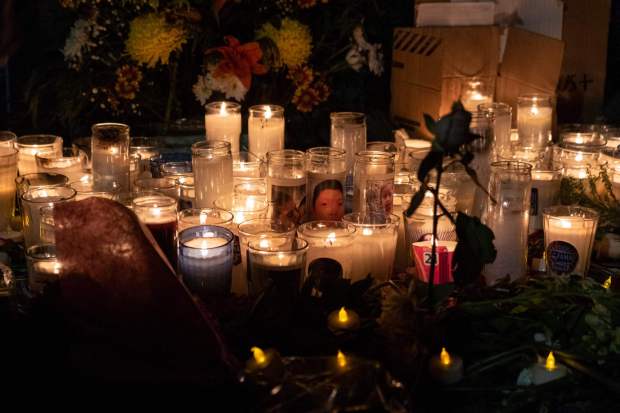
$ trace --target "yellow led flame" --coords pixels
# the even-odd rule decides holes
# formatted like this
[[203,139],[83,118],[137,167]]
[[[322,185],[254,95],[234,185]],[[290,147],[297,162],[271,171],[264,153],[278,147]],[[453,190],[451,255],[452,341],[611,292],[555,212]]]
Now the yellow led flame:
[[451,358],[449,354],[446,350],[443,346],[440,355],[440,360],[441,364],[447,366],[451,364]]
[[549,352],[549,354],[546,360],[545,364],[545,368],[550,371],[554,370],[556,367],[555,358],[553,354],[553,352]]
[[604,289],[610,289],[611,287],[612,282],[612,278],[610,275],[602,285]]
[[340,322],[344,323],[348,321],[349,319],[348,314],[344,307],[341,307],[341,308],[338,314],[338,318]]
[[251,350],[253,354],[253,356],[255,360],[259,365],[267,363],[266,362],[266,356],[262,349],[258,347],[252,347]]
[[339,350],[338,349],[337,358],[337,362],[339,367],[346,367],[347,363],[347,360],[344,354]]

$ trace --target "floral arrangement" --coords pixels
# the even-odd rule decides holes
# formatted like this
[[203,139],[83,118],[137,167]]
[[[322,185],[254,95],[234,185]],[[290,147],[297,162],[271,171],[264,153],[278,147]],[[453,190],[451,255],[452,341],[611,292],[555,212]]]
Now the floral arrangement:
[[[70,23],[64,43],[58,47],[62,54],[55,65],[48,62],[35,70],[27,96],[32,116],[40,116],[41,95],[53,96],[60,107],[54,121],[72,128],[89,126],[88,122],[103,119],[158,121],[167,123],[182,118],[199,118],[206,102],[218,99],[234,100],[247,106],[260,103],[275,103],[285,106],[287,112],[302,117],[318,110],[368,110],[367,104],[380,106],[387,113],[389,100],[385,75],[384,50],[389,50],[392,28],[399,24],[409,24],[393,17],[402,15],[403,2],[363,0],[344,1],[334,0],[57,0],[61,11]],[[381,89],[383,96],[377,96],[376,91]]]

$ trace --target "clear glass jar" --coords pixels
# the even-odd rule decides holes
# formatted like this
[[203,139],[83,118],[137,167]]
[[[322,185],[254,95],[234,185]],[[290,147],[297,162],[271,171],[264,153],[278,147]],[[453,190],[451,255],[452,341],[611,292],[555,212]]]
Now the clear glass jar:
[[163,177],[167,177],[187,175],[193,173],[192,165],[192,161],[173,161],[169,162],[165,162],[159,166],[160,174]]
[[68,177],[70,182],[78,181],[86,174],[87,158],[86,154],[81,151],[75,151],[71,148],[66,148],[61,151],[60,155],[56,152],[38,152],[35,156],[38,171],[45,173],[56,173],[64,175]]
[[267,153],[284,149],[285,127],[284,108],[276,105],[257,105],[249,108],[248,131],[248,148],[250,152],[262,159],[266,158]]
[[461,84],[460,99],[466,111],[473,113],[477,112],[480,105],[490,105],[493,101],[494,89],[491,81],[477,77],[472,77],[468,78],[463,78]]
[[162,251],[166,256],[171,266],[176,262],[176,256],[177,244],[176,239],[178,223],[177,210],[177,203],[176,199],[162,195],[155,194],[151,195],[139,196],[132,200],[132,208],[140,220],[150,231]]
[[17,161],[18,155],[17,150],[13,147],[4,147],[0,146],[0,233],[9,229],[15,205],[16,184],[17,170]]
[[27,248],[26,253],[26,259],[28,274],[28,284],[31,294],[38,296],[43,294],[46,286],[56,283],[62,270],[62,265],[57,258],[55,245],[41,243]]
[[207,140],[217,140],[229,142],[233,153],[239,152],[242,119],[241,116],[241,107],[238,103],[226,101],[210,102],[205,107],[205,128]]
[[[330,115],[331,123],[330,146],[336,148],[346,150],[346,161],[348,176],[352,176],[356,153],[366,150],[367,139],[366,120],[365,114],[354,112],[332,112]],[[352,180],[349,180],[347,186],[352,187]]]
[[18,155],[18,165],[19,175],[23,175],[40,172],[37,169],[35,157],[37,153],[44,152],[53,152],[60,156],[62,152],[63,139],[61,137],[53,135],[25,135],[17,138],[16,145],[19,152]]
[[147,178],[137,179],[134,184],[135,188],[135,192],[139,193],[144,192],[157,192],[170,197],[177,199],[178,195],[177,184],[176,179],[166,177],[168,178]]
[[[487,187],[489,181],[490,171],[490,166],[492,154],[492,145],[493,139],[492,130],[490,126],[489,119],[481,112],[472,113],[472,118],[470,128],[471,132],[481,136],[469,144],[470,149],[475,155],[473,160],[469,166],[476,171],[478,180],[483,187]],[[476,186],[475,190],[474,207],[471,213],[475,216],[480,217],[487,199],[486,193],[480,188]]]
[[[433,233],[433,213],[434,197],[432,193],[427,191],[424,199],[413,215],[404,218],[406,224],[405,239],[408,250],[410,250],[412,243],[431,240]],[[456,234],[456,229],[448,217],[443,215],[438,218],[437,231],[437,240],[444,241],[454,241],[457,239]],[[440,189],[440,200],[450,213],[454,213],[457,205],[457,200],[450,191]],[[442,213],[438,208],[438,214]]]
[[192,227],[204,225],[215,225],[227,228],[231,227],[233,220],[233,216],[232,212],[218,208],[206,208],[202,209],[184,209],[179,212],[178,217],[178,230],[179,232],[185,229]]
[[536,168],[531,171],[532,178],[531,181],[531,202],[529,222],[529,234],[532,234],[543,229],[543,216],[542,211],[551,206],[558,204],[562,174],[561,169],[544,169]]
[[267,159],[268,166],[267,181],[267,198],[273,208],[273,218],[278,221],[299,224],[305,216],[306,204],[306,174],[305,155],[303,152],[295,150],[283,150],[277,151],[269,152]]
[[543,94],[530,94],[519,96],[518,100],[517,119],[517,125],[519,140],[519,146],[526,150],[538,150],[546,148],[551,143],[552,137],[552,116],[553,112],[552,105],[551,96]]
[[[327,220],[325,221],[311,221],[301,225],[297,230],[298,237],[307,241],[309,245],[307,264],[307,271],[308,275],[312,275],[316,271],[320,271],[322,265],[324,270],[328,268],[337,272],[339,266],[340,274],[346,279],[351,277],[353,262],[353,252],[354,236],[356,231],[355,226],[339,221]],[[329,259],[335,261],[335,263],[327,261],[324,259]]]
[[16,134],[10,131],[0,131],[0,147],[15,148],[17,138]]
[[374,151],[363,151],[356,154],[356,159],[354,169],[354,185],[353,212],[377,214],[391,214],[393,209],[394,178],[395,174],[395,155],[389,153]]
[[312,148],[307,151],[307,168],[306,195],[308,214],[309,220],[340,220],[344,216],[345,202],[345,196],[344,192],[346,177],[346,152],[342,149],[323,147]]
[[479,109],[487,118],[492,130],[493,142],[493,149],[496,156],[503,157],[509,157],[512,152],[511,137],[512,110],[511,106],[505,103],[491,103],[489,104],[480,104]]
[[405,146],[404,151],[404,156],[403,163],[406,164],[407,169],[411,172],[417,172],[417,171],[422,160],[424,159],[431,149],[432,144],[431,141],[423,139],[406,139],[404,142]]
[[531,165],[522,162],[510,161],[503,161],[491,163],[491,176],[488,187],[490,195],[495,199],[497,203],[488,202],[482,220],[493,232],[495,237],[494,244],[498,255],[493,263],[485,265],[483,272],[488,285],[494,284],[498,280],[507,276],[513,281],[526,275],[528,248],[527,250],[531,187]]
[[21,197],[22,213],[22,220],[25,246],[28,247],[42,243],[41,236],[41,208],[47,206],[54,206],[60,203],[69,202],[75,200],[76,192],[74,189],[64,186],[57,186],[55,187],[32,187],[25,192]]
[[92,165],[93,183],[95,191],[124,192],[129,190],[130,160],[129,156],[130,138],[129,126],[124,124],[112,123],[101,123],[93,125],[92,130]]
[[233,179],[232,156],[229,142],[221,141],[207,141],[203,142],[198,142],[192,145],[192,162],[194,174],[195,196],[195,206],[199,208],[205,208],[214,206],[215,201],[221,198],[223,208],[229,210],[232,204],[233,184]]

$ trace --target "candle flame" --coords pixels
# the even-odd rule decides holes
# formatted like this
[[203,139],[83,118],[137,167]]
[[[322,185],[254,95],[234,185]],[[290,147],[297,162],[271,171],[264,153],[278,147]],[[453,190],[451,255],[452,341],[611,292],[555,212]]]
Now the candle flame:
[[338,320],[343,323],[346,323],[349,319],[348,314],[344,307],[341,307],[338,314]]
[[267,360],[266,357],[265,352],[264,354],[263,350],[258,347],[252,347],[251,350],[253,354],[253,356],[256,362],[260,365],[265,364]]
[[209,248],[209,244],[207,240],[203,239],[204,240],[201,240],[200,248],[204,250],[205,250]]
[[535,105],[531,107],[530,111],[531,115],[535,116],[539,114],[539,110],[536,105]]
[[117,155],[119,152],[119,148],[117,147],[111,147],[110,150],[110,154],[113,155]]
[[346,367],[347,363],[347,360],[344,354],[339,350],[338,349],[337,358],[337,362],[340,368]]
[[266,106],[265,115],[264,114],[265,119],[270,119],[272,116],[272,111],[270,106]]
[[572,225],[570,221],[566,220],[560,220],[560,227],[565,229],[569,229],[572,228]]
[[327,237],[325,242],[331,246],[336,240],[336,236],[335,232],[330,232]]
[[[579,162],[583,160],[583,154],[580,152],[578,152],[575,157],[575,159],[578,163]],[[576,143],[580,143],[582,142],[578,142]]]
[[608,289],[610,289],[612,282],[612,278],[610,275],[603,284],[603,288]]
[[367,236],[369,236],[373,234],[373,233],[372,229],[368,228],[364,228],[362,231],[362,235]]
[[550,371],[554,370],[556,367],[555,356],[554,358],[553,352],[549,352],[548,356],[545,363],[545,368]]
[[254,210],[254,209],[256,205],[256,201],[254,197],[253,196],[249,196],[246,200],[245,205],[246,210],[250,211]]
[[266,239],[261,239],[259,242],[259,247],[262,248],[268,248],[269,246],[269,241]]
[[575,141],[576,144],[583,144],[583,139],[580,133],[577,133]]
[[205,211],[201,211],[199,217],[199,222],[201,225],[205,225],[207,223],[208,215]]
[[451,358],[449,354],[446,350],[443,346],[440,355],[440,360],[441,364],[447,366],[451,364]]
[[222,102],[220,106],[219,116],[226,116],[227,114],[226,107],[226,103],[224,102]]
[[157,207],[156,207],[152,209],[152,214],[153,216],[157,216],[157,217],[161,216],[161,209]]

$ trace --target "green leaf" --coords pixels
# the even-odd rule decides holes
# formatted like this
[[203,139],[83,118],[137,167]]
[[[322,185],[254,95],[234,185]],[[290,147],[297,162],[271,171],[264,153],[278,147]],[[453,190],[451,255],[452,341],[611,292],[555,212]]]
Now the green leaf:
[[493,244],[494,235],[491,229],[481,223],[478,218],[459,213],[456,222],[456,229],[458,241],[453,260],[455,281],[460,284],[465,285],[477,281],[480,276],[482,268],[485,264],[493,262],[495,260],[497,252]]
[[528,311],[530,309],[526,306],[522,305],[518,305],[512,309],[510,313],[513,314],[520,314]]
[[424,119],[426,127],[433,135],[436,135],[436,123],[434,119],[429,115],[425,113],[423,116],[424,116]]

